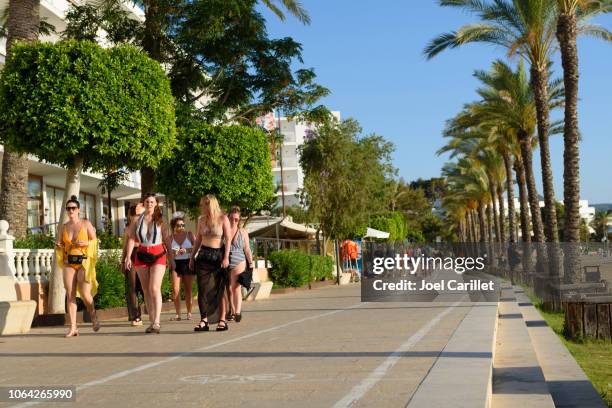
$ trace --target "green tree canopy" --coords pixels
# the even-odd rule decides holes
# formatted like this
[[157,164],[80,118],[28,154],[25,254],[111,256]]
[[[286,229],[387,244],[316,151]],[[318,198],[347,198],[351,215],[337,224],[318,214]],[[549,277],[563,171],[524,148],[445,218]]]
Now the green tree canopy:
[[408,225],[406,217],[402,212],[396,211],[390,211],[373,216],[370,220],[369,225],[371,227],[382,231],[389,232],[389,237],[386,241],[395,242],[400,242],[406,240],[408,233]]
[[394,146],[377,135],[359,136],[361,129],[356,121],[350,120],[340,122],[330,119],[320,124],[301,148],[300,164],[304,170],[305,176],[303,196],[313,219],[318,221],[326,236],[334,238],[342,238],[355,235],[359,231],[363,231],[370,215],[386,211],[392,192],[393,182],[391,178],[395,173],[390,156]]
[[235,204],[243,208],[246,212],[258,210],[270,204],[274,199],[270,155],[267,138],[263,131],[245,126],[213,126],[200,119],[191,118],[183,120],[179,130],[179,142],[172,158],[165,161],[160,167],[158,173],[159,190],[188,209],[193,210],[198,208],[200,197],[208,193],[214,194],[224,206]]
[[174,102],[168,81],[160,65],[132,46],[106,49],[86,40],[14,46],[12,59],[8,60],[0,78],[0,134],[2,141],[20,152],[33,154],[46,161],[66,167],[72,167],[76,158],[83,159],[83,168],[102,172],[118,165],[134,170],[144,163],[156,167],[170,152],[175,143],[175,123]]

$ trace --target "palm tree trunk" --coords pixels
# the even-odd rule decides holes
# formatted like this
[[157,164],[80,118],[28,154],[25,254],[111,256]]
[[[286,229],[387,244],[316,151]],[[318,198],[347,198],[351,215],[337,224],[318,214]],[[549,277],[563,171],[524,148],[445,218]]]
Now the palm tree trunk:
[[513,182],[511,158],[508,152],[503,152],[502,156],[504,161],[505,168],[506,174],[506,189],[507,191],[508,209],[509,241],[512,243],[517,242],[516,234],[515,221],[514,191],[514,186]]
[[470,210],[468,209],[467,208],[465,216],[466,222],[466,230],[467,240],[468,242],[472,242],[472,236],[471,219]]
[[[579,79],[577,47],[576,43],[577,29],[576,17],[574,13],[560,13],[558,17],[557,36],[560,46],[564,78],[565,98],[564,127],[564,197],[565,215],[563,237],[566,242],[575,243],[580,242],[580,225],[579,202],[580,195],[579,174],[579,134],[577,112],[578,89]],[[564,265],[565,282],[572,283],[578,281],[580,274],[580,262],[578,252],[566,247],[566,255]],[[573,247],[574,243],[568,246]]]
[[530,225],[529,204],[527,188],[527,184],[524,164],[520,158],[516,157],[514,162],[516,175],[519,188],[520,214],[520,223],[522,238],[522,275],[520,278],[522,282],[526,282],[528,278],[527,274],[531,272],[532,268],[531,255],[531,238]]
[[506,237],[505,224],[505,219],[504,221],[505,213],[505,207],[503,199],[503,186],[501,182],[496,186],[497,200],[499,204],[498,222],[499,226],[499,235],[500,239],[497,241],[503,243],[507,241]]
[[156,192],[155,185],[156,185],[155,176],[155,172],[153,168],[147,167],[142,167],[141,170],[141,201],[144,201],[146,194]]
[[484,243],[487,241],[487,238],[485,222],[485,212],[484,205],[483,203],[479,201],[477,211],[478,209],[478,217],[480,234],[480,238],[479,242]]
[[495,242],[501,242],[500,222],[498,210],[497,199],[497,186],[495,182],[491,181],[489,183],[489,187],[491,194],[491,200],[492,212],[493,222],[495,234]]
[[519,139],[521,150],[522,161],[524,168],[524,172],[528,195],[534,239],[535,242],[544,242],[544,236],[540,212],[538,196],[536,188],[532,164],[532,158],[531,141],[528,135],[524,131],[519,131]]
[[[27,158],[13,151],[10,146],[5,145],[2,161],[2,174],[0,184],[0,218],[8,221],[12,234],[19,239],[25,237],[27,230],[27,191],[28,169]],[[38,39],[40,21],[39,8],[40,0],[9,0],[8,11],[6,54],[6,59],[10,59],[13,44],[17,41],[33,42]]]
[[522,161],[517,158],[514,162],[515,169],[519,190],[520,214],[520,220],[521,238],[522,242],[531,242],[530,222],[529,211],[529,204],[527,196],[525,170]]
[[470,221],[470,226],[472,238],[472,242],[477,242],[478,240],[478,235],[477,230],[475,217],[476,215],[474,211],[474,210],[469,209]]
[[487,232],[487,242],[491,243],[493,240],[493,212],[491,203],[486,204],[486,210]]
[[[81,157],[76,157],[72,165],[67,170],[62,208],[60,214],[59,222],[56,229],[56,235],[57,237],[59,227],[68,221],[68,216],[65,210],[66,202],[73,195],[78,197],[80,190],[80,179],[83,168],[84,159]],[[49,285],[49,296],[48,305],[50,314],[60,314],[65,313],[65,291],[63,283],[63,272],[54,259]]]
[[[544,211],[545,219],[545,235],[548,242],[558,243],[558,229],[556,216],[555,197],[554,193],[552,169],[550,156],[548,136],[549,128],[549,112],[548,89],[548,67],[539,68],[534,65],[531,69],[531,73],[532,87],[534,92],[537,115],[538,141],[539,143],[541,163],[543,188],[545,207]],[[535,239],[539,242],[545,242],[540,240]]]

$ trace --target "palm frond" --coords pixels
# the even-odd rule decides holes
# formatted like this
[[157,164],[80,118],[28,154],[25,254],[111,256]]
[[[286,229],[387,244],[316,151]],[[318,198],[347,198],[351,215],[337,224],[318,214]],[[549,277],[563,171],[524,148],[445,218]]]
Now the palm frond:
[[[299,0],[280,0],[280,2],[287,11],[305,25],[309,25],[311,22],[310,16]],[[275,3],[276,0],[261,0],[263,4],[267,7],[283,22],[286,18],[284,13]]]
[[593,24],[589,24],[587,25],[582,25],[578,27],[578,33],[584,35],[599,39],[606,41],[612,41],[612,32],[601,26]]
[[437,55],[441,52],[448,48],[456,48],[458,45],[456,41],[456,32],[451,32],[449,33],[441,34],[428,43],[423,52],[427,59],[431,59]]

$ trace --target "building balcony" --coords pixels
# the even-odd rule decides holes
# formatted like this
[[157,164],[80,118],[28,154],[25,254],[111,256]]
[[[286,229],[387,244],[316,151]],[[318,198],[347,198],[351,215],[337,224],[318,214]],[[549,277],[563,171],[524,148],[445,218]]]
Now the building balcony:
[[[298,168],[299,164],[297,158],[283,158],[282,162],[283,170],[293,169]],[[272,160],[272,166],[273,170],[279,170],[280,172],[280,160]]]

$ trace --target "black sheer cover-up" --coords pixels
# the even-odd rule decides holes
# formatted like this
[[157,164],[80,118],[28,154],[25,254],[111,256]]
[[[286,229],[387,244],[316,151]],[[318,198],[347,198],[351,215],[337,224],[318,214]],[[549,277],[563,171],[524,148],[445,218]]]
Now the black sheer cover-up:
[[226,294],[229,283],[229,270],[221,268],[221,263],[224,253],[224,248],[213,248],[201,246],[195,261],[198,289],[198,303],[201,319],[208,318],[209,323],[217,323],[219,320],[219,312],[222,299]]

